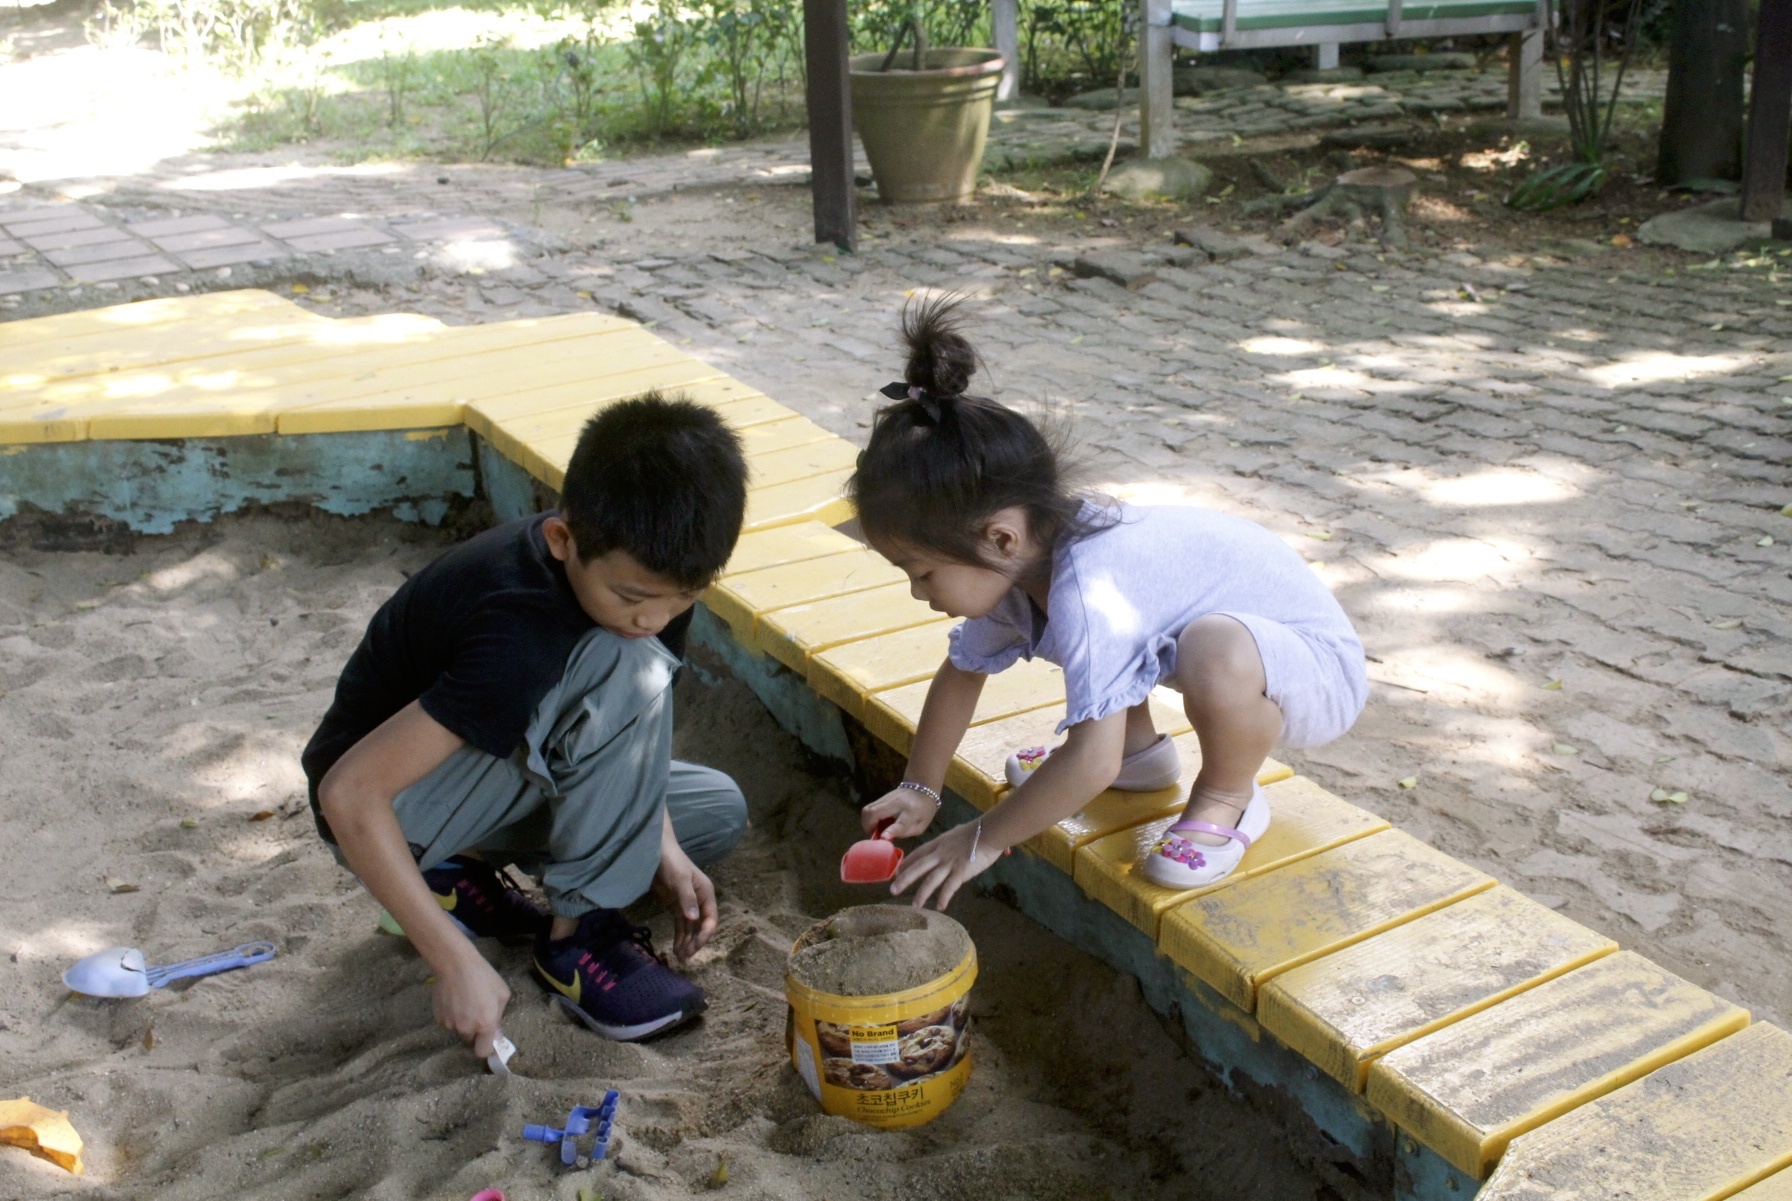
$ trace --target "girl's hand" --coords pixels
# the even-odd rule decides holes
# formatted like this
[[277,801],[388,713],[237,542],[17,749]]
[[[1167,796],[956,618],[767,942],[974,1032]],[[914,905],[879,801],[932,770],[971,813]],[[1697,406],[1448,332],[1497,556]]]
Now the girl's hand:
[[[977,820],[952,829],[907,855],[891,885],[891,894],[900,895],[913,885],[917,888],[913,903],[916,908],[924,907],[930,898],[935,898],[935,908],[943,911],[963,884],[989,867],[1002,853],[1003,849],[987,838],[979,838]],[[976,844],[976,856],[971,858],[972,844]]]
[[[861,824],[867,835],[881,837],[891,840],[918,836],[927,830],[939,808],[931,798],[913,788],[898,787],[861,809]],[[878,826],[889,819],[894,823],[880,835],[876,833]]]

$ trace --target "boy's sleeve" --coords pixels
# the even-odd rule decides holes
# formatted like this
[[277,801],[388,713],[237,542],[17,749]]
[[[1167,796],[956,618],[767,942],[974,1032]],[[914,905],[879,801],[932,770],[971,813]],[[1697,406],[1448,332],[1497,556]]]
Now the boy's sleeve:
[[419,704],[433,719],[472,746],[498,758],[507,758],[522,740],[538,704],[561,675],[572,644],[543,635],[531,615],[506,612],[502,621],[481,621],[461,643],[445,671],[419,696]]

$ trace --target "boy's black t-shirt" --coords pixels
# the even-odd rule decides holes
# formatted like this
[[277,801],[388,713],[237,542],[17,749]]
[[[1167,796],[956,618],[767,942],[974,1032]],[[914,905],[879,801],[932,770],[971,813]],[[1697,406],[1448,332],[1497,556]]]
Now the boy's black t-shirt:
[[[344,752],[414,699],[436,721],[470,745],[499,758],[508,757],[522,739],[540,701],[557,682],[576,643],[595,624],[579,605],[562,563],[551,554],[541,528],[547,513],[497,526],[453,548],[408,579],[377,611],[340,677],[332,705],[301,756],[315,808],[317,784]],[[660,640],[680,659],[691,615],[688,610],[661,632]]]

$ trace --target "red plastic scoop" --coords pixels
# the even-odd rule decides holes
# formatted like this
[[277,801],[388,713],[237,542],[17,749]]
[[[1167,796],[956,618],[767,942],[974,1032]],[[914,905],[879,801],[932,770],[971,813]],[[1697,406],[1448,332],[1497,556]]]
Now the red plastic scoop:
[[855,842],[844,855],[841,864],[841,878],[843,882],[858,884],[878,883],[892,879],[904,857],[904,851],[883,836],[895,819],[886,819],[875,828],[871,838]]

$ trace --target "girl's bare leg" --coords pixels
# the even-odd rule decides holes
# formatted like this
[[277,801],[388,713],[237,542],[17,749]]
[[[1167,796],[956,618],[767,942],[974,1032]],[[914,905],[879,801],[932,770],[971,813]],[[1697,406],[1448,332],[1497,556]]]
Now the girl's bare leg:
[[[1257,773],[1282,731],[1282,715],[1278,706],[1265,695],[1266,675],[1256,643],[1246,627],[1229,617],[1211,614],[1192,623],[1179,635],[1176,679],[1184,698],[1186,712],[1199,741],[1203,760],[1182,818],[1233,828],[1251,798]],[[1180,835],[1193,843],[1224,845],[1225,838],[1189,831]],[[1129,711],[1129,751],[1132,719]]]

